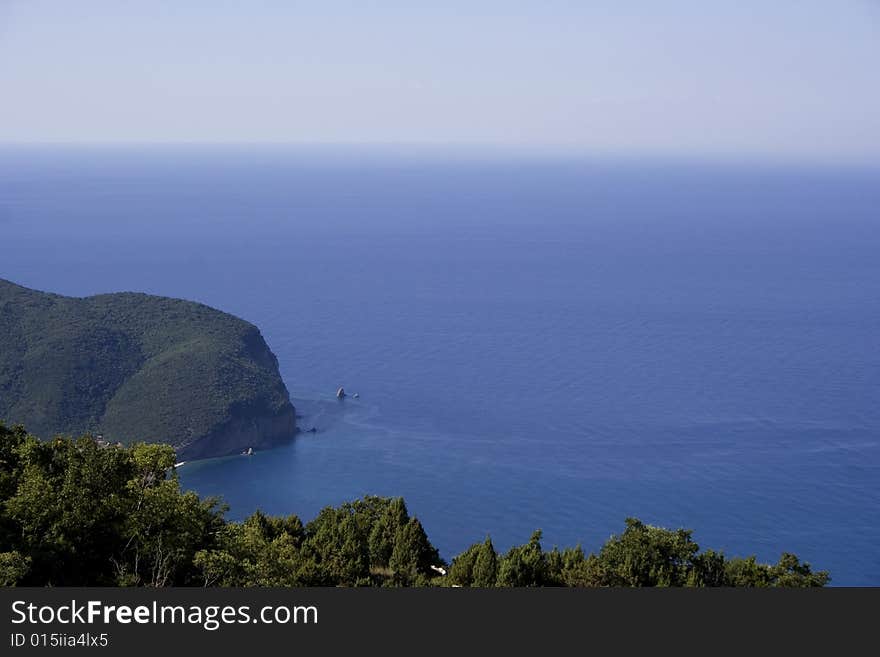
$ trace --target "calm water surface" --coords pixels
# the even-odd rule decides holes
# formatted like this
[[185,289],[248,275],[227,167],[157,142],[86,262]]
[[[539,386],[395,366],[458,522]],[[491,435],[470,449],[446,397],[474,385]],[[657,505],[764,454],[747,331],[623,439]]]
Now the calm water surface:
[[[226,498],[236,519],[256,509],[311,518],[321,507],[369,494],[403,495],[447,558],[490,533],[502,550],[543,528],[547,546],[578,543],[594,550],[631,515],[655,524],[692,527],[700,544],[773,561],[786,549],[831,572],[836,584],[880,585],[880,207],[880,175],[877,171],[463,157],[335,150],[172,149],[7,149],[0,152],[0,276],[28,286],[75,295],[131,289],[201,301],[257,323],[275,353],[304,425],[320,429],[272,452],[188,464],[180,470],[184,486]],[[332,397],[338,384],[361,396],[338,404]]]

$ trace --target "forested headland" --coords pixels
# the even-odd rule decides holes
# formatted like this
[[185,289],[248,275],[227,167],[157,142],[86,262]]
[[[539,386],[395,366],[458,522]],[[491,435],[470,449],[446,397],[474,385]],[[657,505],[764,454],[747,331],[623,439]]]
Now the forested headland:
[[755,557],[732,557],[698,546],[690,530],[657,528],[632,518],[594,554],[577,547],[545,549],[539,530],[525,543],[499,553],[488,536],[445,563],[417,518],[410,515],[402,498],[366,497],[335,508],[327,507],[306,524],[298,516],[270,517],[258,511],[242,522],[228,521],[221,501],[181,490],[174,468],[174,448],[161,444],[103,445],[89,436],[40,440],[20,426],[8,427],[0,423],[0,585],[50,586],[434,586],[521,587],[531,586],[616,587],[671,586],[803,587],[824,586],[831,579],[826,571],[817,571],[787,552],[774,564],[759,563]]
[[46,439],[57,434],[79,435],[87,432],[104,437],[108,442],[159,442],[173,445],[181,458],[192,459],[236,454],[247,448],[268,449],[290,440],[296,432],[295,410],[278,370],[278,362],[256,326],[237,317],[191,301],[134,293],[118,293],[76,298],[29,289],[0,278],[0,418],[27,425],[31,432]]

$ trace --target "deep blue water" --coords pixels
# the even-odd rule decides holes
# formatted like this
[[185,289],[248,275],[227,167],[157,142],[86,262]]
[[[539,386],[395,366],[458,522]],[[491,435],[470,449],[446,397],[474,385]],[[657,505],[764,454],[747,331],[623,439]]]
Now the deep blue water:
[[[631,515],[655,524],[692,527],[700,545],[774,561],[786,549],[831,572],[836,584],[880,584],[880,170],[484,157],[336,149],[158,148],[147,149],[11,149],[0,150],[0,277],[72,296],[129,289],[198,300],[256,322],[275,353],[304,425],[321,429],[271,453],[186,464],[181,470],[182,483],[204,494],[222,494],[237,519],[257,509],[311,518],[321,507],[369,494],[403,495],[447,558],[490,533],[500,549],[527,540],[533,528],[543,528],[546,546],[578,543],[594,550]],[[339,404],[332,397],[338,384],[362,397]]]

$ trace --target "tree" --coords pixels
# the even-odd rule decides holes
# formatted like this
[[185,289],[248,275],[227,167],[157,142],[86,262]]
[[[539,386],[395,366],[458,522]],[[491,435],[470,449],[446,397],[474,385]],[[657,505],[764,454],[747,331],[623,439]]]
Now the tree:
[[691,539],[691,531],[682,529],[672,530],[647,525],[634,518],[626,518],[626,530],[620,535],[611,537],[600,550],[599,559],[606,576],[606,584],[613,586],[686,586],[699,546]]
[[546,579],[546,559],[540,543],[543,533],[538,529],[532,535],[529,542],[524,545],[511,548],[503,558],[498,568],[498,585],[509,587],[529,587],[544,586]]
[[351,505],[340,509],[324,508],[316,518],[306,525],[306,538],[304,545],[305,554],[315,562],[318,579],[316,585],[336,585],[353,586],[369,580],[369,551],[364,531],[354,514]]
[[595,555],[586,556],[579,545],[574,548],[566,548],[561,551],[555,548],[546,555],[547,571],[545,585],[554,586],[577,587],[592,587],[603,586],[605,579],[604,572],[598,559]]
[[730,560],[725,563],[724,585],[738,587],[821,587],[828,584],[830,577],[827,571],[821,571],[813,572],[809,563],[803,563],[799,561],[798,557],[790,553],[783,553],[776,565],[760,564],[755,556]]
[[453,559],[447,575],[451,583],[460,586],[464,586],[468,587],[473,585],[473,571],[476,559],[482,548],[482,544],[477,543],[472,545],[466,550]]
[[133,466],[133,475],[125,485],[127,511],[119,531],[125,544],[111,557],[117,584],[160,586],[194,583],[197,573],[193,563],[195,555],[199,550],[211,545],[224,521],[216,499],[210,498],[202,500],[193,492],[182,493],[173,467],[176,457],[173,449],[166,445],[138,444],[127,450],[111,450],[127,452]]
[[487,535],[485,542],[478,547],[473,567],[473,586],[485,588],[495,586],[497,578],[497,555],[491,540]]
[[14,586],[23,580],[27,573],[30,567],[30,559],[22,555],[16,551],[0,553],[0,586],[9,587]]
[[395,535],[393,551],[389,560],[389,566],[393,573],[393,580],[395,584],[404,586],[424,583],[425,579],[431,572],[431,566],[440,563],[439,554],[429,541],[420,521],[416,518],[411,518]]
[[408,523],[409,518],[406,506],[402,498],[393,498],[379,513],[371,527],[368,540],[368,546],[371,570],[378,570],[387,568],[391,559],[397,532]]
[[317,570],[313,561],[309,560],[301,549],[305,529],[298,517],[274,518],[257,511],[241,523],[227,523],[219,534],[217,550],[201,550],[194,556],[194,562],[200,573],[201,583],[206,586],[307,586],[318,580]]
[[777,564],[770,569],[773,585],[780,587],[823,587],[831,580],[828,571],[821,571],[813,572],[810,563],[800,562],[797,556],[787,552],[782,554]]
[[767,565],[758,563],[755,556],[751,556],[747,558],[736,558],[728,560],[725,564],[725,573],[724,580],[726,585],[736,587],[767,587],[771,586],[771,574]]
[[53,440],[43,443],[29,436],[18,447],[20,474],[15,492],[4,504],[7,519],[17,527],[15,545],[19,552],[32,560],[26,583],[34,585],[112,585],[116,583],[111,560],[121,546],[121,528],[131,507],[127,504],[126,483],[134,471],[134,465],[127,450],[101,449],[89,438]]
[[693,566],[687,581],[687,586],[706,587],[718,587],[727,585],[725,565],[725,558],[723,553],[712,550],[706,550],[706,551],[693,557],[692,562]]

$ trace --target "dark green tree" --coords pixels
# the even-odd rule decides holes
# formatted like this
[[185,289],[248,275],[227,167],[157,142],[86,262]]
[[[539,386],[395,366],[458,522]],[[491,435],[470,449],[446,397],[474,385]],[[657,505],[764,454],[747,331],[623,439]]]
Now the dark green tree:
[[480,545],[475,558],[473,568],[473,577],[472,586],[484,588],[496,586],[498,568],[497,561],[497,555],[491,540],[488,536],[484,543]]
[[399,530],[408,523],[409,518],[406,506],[402,498],[393,498],[378,515],[372,525],[369,533],[368,542],[369,555],[371,568],[375,570],[387,569],[392,556],[396,536]]
[[205,586],[305,586],[321,580],[313,562],[306,557],[301,549],[305,529],[298,517],[276,518],[270,517],[258,511],[241,523],[228,523],[220,533],[217,549],[200,551],[195,556],[194,561],[201,574],[202,582]]
[[736,587],[768,587],[772,585],[772,580],[769,568],[767,565],[759,563],[754,555],[746,558],[735,558],[727,560],[725,564],[725,574],[724,581],[726,585]]
[[508,587],[531,587],[544,586],[546,579],[546,558],[541,546],[542,532],[538,530],[532,534],[529,542],[525,545],[513,547],[505,554],[498,567],[498,585]]
[[473,585],[473,570],[476,559],[482,548],[483,544],[477,543],[472,545],[466,550],[453,559],[447,575],[451,584],[458,586],[468,587]]
[[688,576],[687,585],[701,587],[714,587],[725,586],[727,582],[726,580],[725,559],[723,553],[712,550],[706,550],[705,552],[695,555],[692,560],[692,569]]
[[17,585],[19,582],[23,581],[30,568],[30,559],[22,555],[16,551],[0,553],[0,586],[8,587]]
[[317,585],[336,586],[336,585],[353,586],[370,581],[369,560],[369,552],[365,528],[361,526],[351,506],[338,509],[324,508],[317,517],[306,525],[306,539],[303,546],[307,556],[315,562],[318,578]]
[[763,564],[758,562],[755,556],[731,559],[726,562],[725,567],[724,585],[736,587],[821,587],[828,584],[830,577],[827,571],[821,571],[813,572],[810,564],[800,562],[797,556],[790,553],[783,553],[778,563],[774,565]]
[[672,530],[647,525],[634,518],[626,518],[626,530],[620,535],[611,537],[602,548],[598,556],[606,576],[606,584],[613,586],[642,587],[647,586],[686,586],[699,546],[691,539],[691,531],[682,529]]
[[606,580],[598,559],[595,555],[586,556],[580,546],[572,548],[566,548],[561,551],[555,548],[546,555],[547,565],[547,572],[545,585],[552,586],[579,587],[591,587],[602,586]]
[[389,562],[389,567],[392,571],[394,583],[401,586],[423,584],[431,574],[431,566],[440,564],[440,560],[438,552],[431,544],[418,518],[411,518],[404,526],[399,529],[395,537],[393,550]]
[[773,586],[798,588],[813,587],[823,587],[831,580],[828,571],[821,571],[813,572],[810,563],[800,562],[797,556],[787,552],[782,554],[778,563],[770,568]]

